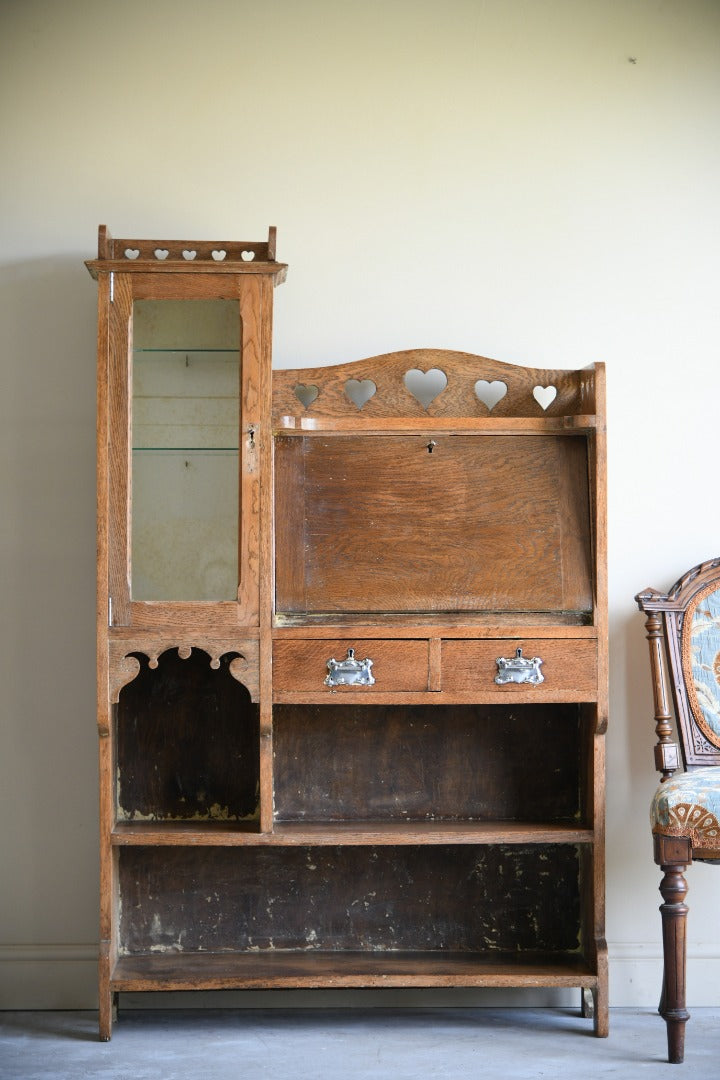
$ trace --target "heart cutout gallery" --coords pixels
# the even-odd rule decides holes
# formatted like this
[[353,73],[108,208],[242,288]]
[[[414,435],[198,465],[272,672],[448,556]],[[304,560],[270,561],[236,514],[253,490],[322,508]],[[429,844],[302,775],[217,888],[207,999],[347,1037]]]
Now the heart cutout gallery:
[[490,381],[481,379],[476,382],[474,388],[477,398],[491,411],[507,393],[507,384],[499,380]]
[[544,411],[550,406],[557,396],[557,389],[553,384],[546,387],[539,385],[533,389],[533,396]]
[[420,369],[409,369],[404,376],[404,382],[407,389],[418,401],[426,411],[430,405],[442,392],[446,388],[448,380],[446,374],[440,369],[434,368],[425,372]]
[[345,384],[345,392],[349,399],[355,404],[358,409],[362,409],[367,402],[374,396],[377,390],[376,384],[371,379],[366,379],[361,381],[356,379],[348,379]]
[[294,389],[295,396],[306,410],[315,401],[319,394],[319,388],[314,385],[297,384]]

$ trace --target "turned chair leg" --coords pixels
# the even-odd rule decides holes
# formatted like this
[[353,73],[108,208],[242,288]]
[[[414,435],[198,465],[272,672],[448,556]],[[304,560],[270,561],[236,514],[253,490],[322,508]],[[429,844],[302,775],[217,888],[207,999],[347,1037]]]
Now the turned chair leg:
[[683,1063],[685,1026],[689,1016],[686,1007],[686,922],[688,907],[684,902],[688,888],[684,875],[687,864],[662,864],[663,878],[659,887],[664,902],[661,906],[664,966],[663,983],[659,1011],[667,1023],[668,1059],[670,1063]]

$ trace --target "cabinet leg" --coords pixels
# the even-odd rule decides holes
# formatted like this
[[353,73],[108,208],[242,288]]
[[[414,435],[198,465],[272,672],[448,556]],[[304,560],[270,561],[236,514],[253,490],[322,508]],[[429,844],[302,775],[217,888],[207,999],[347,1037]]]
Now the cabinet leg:
[[101,1041],[110,1041],[112,1033],[113,1021],[116,1016],[116,1012],[115,995],[108,992],[101,991],[99,998],[99,1037]]
[[116,1014],[116,1004],[117,994],[112,992],[110,988],[110,973],[109,950],[106,942],[101,942],[98,969],[99,978],[98,983],[99,1011],[98,1019],[99,1027],[99,1037],[101,1041],[109,1041],[112,1034],[113,1020]]
[[609,1003],[607,986],[592,990],[592,995],[594,1007],[594,1033],[596,1037],[603,1038],[608,1037],[609,1031]]
[[592,992],[588,987],[583,987],[581,990],[581,1001],[580,1005],[581,1011],[581,1016],[585,1019],[592,1019],[594,1016],[594,1001]]
[[659,1010],[666,1022],[668,1046],[668,1059],[670,1063],[682,1063],[684,1059],[684,1045],[685,1025],[689,1017],[686,1007],[686,922],[688,909],[684,901],[687,891],[687,884],[683,875],[687,867],[682,864],[664,864],[660,866],[664,875],[660,885],[660,891],[664,901],[661,907],[664,967],[663,986]]

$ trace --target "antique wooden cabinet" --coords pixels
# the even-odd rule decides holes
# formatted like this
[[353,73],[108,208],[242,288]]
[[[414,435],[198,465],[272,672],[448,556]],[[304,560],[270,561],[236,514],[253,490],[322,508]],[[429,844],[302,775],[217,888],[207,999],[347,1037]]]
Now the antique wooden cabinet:
[[98,258],[87,265],[99,282],[98,413],[98,720],[101,780],[101,882],[100,1034],[110,1038],[114,999],[120,991],[279,987],[577,987],[598,1036],[607,1034],[607,953],[604,938],[604,737],[607,719],[604,370],[601,364],[578,371],[527,369],[455,351],[411,350],[331,367],[271,372],[272,289],[286,274],[275,258],[274,229],[263,244],[115,240],[101,227]]

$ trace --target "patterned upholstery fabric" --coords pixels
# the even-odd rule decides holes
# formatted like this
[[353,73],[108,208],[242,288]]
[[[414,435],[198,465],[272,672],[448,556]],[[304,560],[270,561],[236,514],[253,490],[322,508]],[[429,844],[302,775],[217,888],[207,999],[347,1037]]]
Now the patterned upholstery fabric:
[[651,807],[651,821],[653,832],[668,835],[689,836],[694,846],[715,849],[720,853],[720,767],[708,767],[673,776],[657,788]]
[[712,743],[719,746],[720,734],[720,593],[716,589],[702,598],[693,611],[689,639],[689,662],[691,674],[691,703],[696,704],[705,722],[701,726]]

